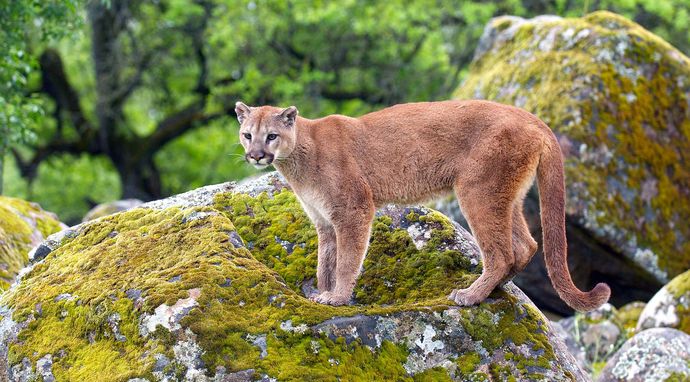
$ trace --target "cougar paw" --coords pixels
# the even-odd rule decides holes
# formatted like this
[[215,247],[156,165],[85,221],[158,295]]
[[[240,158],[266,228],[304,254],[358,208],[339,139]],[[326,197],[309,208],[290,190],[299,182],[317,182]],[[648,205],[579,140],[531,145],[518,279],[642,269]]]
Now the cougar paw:
[[312,301],[324,304],[335,306],[339,306],[348,304],[349,300],[349,296],[345,296],[339,295],[329,291],[326,291],[310,298]]
[[473,293],[466,289],[456,289],[447,297],[451,300],[454,301],[457,305],[462,306],[469,306],[474,305],[479,303],[484,299],[480,297],[482,296],[477,296]]

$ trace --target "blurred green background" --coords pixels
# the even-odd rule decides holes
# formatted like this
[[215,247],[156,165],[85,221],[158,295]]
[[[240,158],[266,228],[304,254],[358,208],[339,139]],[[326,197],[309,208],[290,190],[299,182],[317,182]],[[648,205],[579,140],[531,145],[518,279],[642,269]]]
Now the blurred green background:
[[1,0],[0,15],[0,146],[2,193],[36,201],[68,223],[76,223],[93,204],[124,198],[154,199],[205,185],[251,176],[254,170],[242,162],[233,107],[237,99],[249,104],[297,105],[303,117],[317,117],[332,113],[358,115],[400,102],[448,99],[462,81],[486,22],[492,17],[507,14],[529,17],[545,14],[578,16],[603,8],[627,16],[670,42],[686,54],[690,53],[689,1],[630,0],[612,1],[555,0],[457,1],[239,1],[231,0],[83,1],[77,0],[25,1]]

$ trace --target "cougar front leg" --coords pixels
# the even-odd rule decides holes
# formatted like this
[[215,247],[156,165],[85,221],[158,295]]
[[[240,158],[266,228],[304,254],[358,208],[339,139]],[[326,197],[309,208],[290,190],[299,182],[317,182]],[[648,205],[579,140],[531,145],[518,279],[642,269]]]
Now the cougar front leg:
[[357,277],[367,250],[374,211],[373,205],[371,208],[342,218],[338,223],[334,223],[337,245],[336,253],[337,257],[335,271],[335,286],[332,291],[322,292],[313,299],[318,302],[337,306],[347,304],[351,298]]
[[318,238],[318,252],[317,275],[317,287],[319,292],[332,291],[335,287],[335,278],[337,246],[336,235],[334,228],[330,224],[323,223],[316,226]]

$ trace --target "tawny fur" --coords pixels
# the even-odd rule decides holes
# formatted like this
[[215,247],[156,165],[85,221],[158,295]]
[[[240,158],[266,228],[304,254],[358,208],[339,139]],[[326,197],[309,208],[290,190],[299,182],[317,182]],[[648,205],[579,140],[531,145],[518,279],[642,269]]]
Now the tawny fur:
[[539,186],[546,266],[553,285],[559,295],[569,306],[581,311],[594,309],[609,300],[610,290],[606,284],[598,284],[591,292],[582,292],[573,284],[568,270],[565,229],[565,191],[562,155],[554,134],[540,119],[522,109],[487,101],[446,101],[397,105],[356,118],[334,115],[314,120],[298,117],[295,106],[285,109],[268,106],[251,108],[238,101],[236,109],[241,125],[240,140],[245,149],[247,161],[261,168],[271,164],[285,177],[316,227],[319,240],[317,278],[319,293],[313,300],[337,306],[348,303],[366,252],[375,208],[388,203],[407,204],[424,201],[452,190],[456,194],[462,211],[480,247],[483,261],[483,273],[470,287],[453,291],[449,297],[459,305],[471,305],[483,301],[495,287],[525,268],[537,249],[523,216],[522,205],[526,193],[536,177]]

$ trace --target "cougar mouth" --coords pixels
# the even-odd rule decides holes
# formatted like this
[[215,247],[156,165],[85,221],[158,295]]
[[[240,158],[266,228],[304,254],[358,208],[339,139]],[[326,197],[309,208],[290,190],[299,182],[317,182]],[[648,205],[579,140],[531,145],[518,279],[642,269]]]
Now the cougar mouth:
[[264,164],[260,163],[256,162],[258,163],[252,163],[253,166],[257,169],[261,170],[266,168],[269,167],[270,164]]

